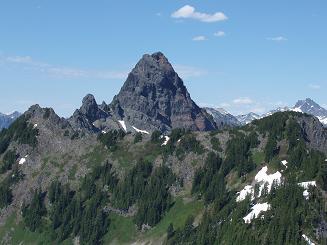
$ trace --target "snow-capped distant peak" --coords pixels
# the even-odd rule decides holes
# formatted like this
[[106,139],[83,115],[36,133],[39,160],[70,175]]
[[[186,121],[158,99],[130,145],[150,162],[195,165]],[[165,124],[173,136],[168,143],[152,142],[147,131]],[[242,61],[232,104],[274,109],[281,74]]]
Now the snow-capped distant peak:
[[261,116],[255,113],[251,112],[250,112],[250,113],[242,115],[239,115],[235,117],[240,121],[240,122],[243,126],[244,125],[251,123],[254,120],[262,118],[260,117]]

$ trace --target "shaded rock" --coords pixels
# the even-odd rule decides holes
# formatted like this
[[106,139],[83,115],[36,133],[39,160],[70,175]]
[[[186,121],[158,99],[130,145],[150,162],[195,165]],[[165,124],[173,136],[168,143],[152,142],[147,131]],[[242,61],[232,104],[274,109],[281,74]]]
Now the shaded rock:
[[119,119],[124,119],[129,125],[149,131],[158,129],[162,131],[169,131],[173,128],[186,128],[192,130],[197,130],[204,131],[216,129],[216,125],[210,116],[203,111],[196,104],[191,98],[181,79],[175,71],[167,59],[162,53],[158,52],[151,55],[145,54],[129,75],[118,95],[115,96],[110,106],[114,115]]

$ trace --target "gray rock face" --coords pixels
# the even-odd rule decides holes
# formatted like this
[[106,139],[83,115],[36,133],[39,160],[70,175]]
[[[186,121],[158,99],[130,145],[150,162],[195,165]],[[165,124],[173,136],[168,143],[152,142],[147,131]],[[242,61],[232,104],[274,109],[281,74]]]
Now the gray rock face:
[[323,127],[323,126],[319,121],[317,118],[310,116],[303,116],[298,118],[298,121],[301,126],[306,137],[307,142],[310,147],[314,149],[318,150],[327,154],[327,129]]
[[93,122],[99,119],[108,117],[108,115],[104,110],[99,107],[93,95],[89,94],[83,98],[81,109],[80,107],[79,112],[85,116],[89,121]]
[[236,117],[221,108],[213,108],[205,107],[204,109],[206,110],[208,114],[210,114],[213,118],[218,128],[222,128],[228,126],[226,127],[231,127],[240,126],[241,124]]
[[100,107],[97,103],[93,95],[89,94],[84,97],[82,102],[82,106],[74,112],[73,116],[69,118],[69,121],[73,128],[78,129],[76,130],[97,131],[99,130],[92,124],[97,120],[106,118],[110,115],[102,109]]
[[8,128],[11,124],[12,123],[22,114],[16,111],[10,114],[4,114],[0,113],[0,130],[4,128]]
[[216,129],[216,125],[207,113],[196,105],[189,94],[181,79],[163,54],[159,52],[151,55],[144,55],[129,75],[118,95],[115,96],[110,106],[114,114],[118,119],[122,119],[132,126],[150,131],[157,129],[164,131],[169,131],[173,128],[187,128],[187,129],[204,131]]

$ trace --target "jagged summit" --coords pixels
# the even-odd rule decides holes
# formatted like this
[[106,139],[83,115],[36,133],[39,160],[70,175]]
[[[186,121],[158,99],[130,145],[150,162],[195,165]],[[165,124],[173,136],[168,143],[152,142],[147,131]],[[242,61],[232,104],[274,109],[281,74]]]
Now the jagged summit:
[[104,110],[100,108],[92,94],[87,94],[83,99],[81,108],[79,110],[81,114],[85,115],[87,119],[91,122],[93,122],[101,118],[106,118],[108,115]]
[[132,126],[151,131],[157,129],[164,131],[168,131],[174,128],[184,128],[203,131],[215,129],[216,125],[207,113],[197,106],[190,96],[182,80],[174,70],[168,60],[160,51],[151,55],[148,54],[144,55],[131,72],[120,91],[114,98],[110,106],[116,117],[125,121]]
[[307,113],[315,116],[319,118],[320,117],[327,117],[327,110],[321,106],[311,99],[309,98],[304,99],[306,100],[299,100],[295,105],[293,108],[294,111],[297,111]]

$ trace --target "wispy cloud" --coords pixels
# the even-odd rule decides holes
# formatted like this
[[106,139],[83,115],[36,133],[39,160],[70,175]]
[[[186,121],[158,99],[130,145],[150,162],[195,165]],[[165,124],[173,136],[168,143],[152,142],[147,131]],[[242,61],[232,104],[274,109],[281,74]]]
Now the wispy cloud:
[[189,66],[177,64],[174,64],[174,67],[176,71],[179,75],[181,77],[184,79],[190,78],[193,77],[198,77],[203,76],[209,73],[207,72],[209,71],[200,68]]
[[215,31],[214,36],[219,37],[224,37],[226,35],[224,31],[219,31],[217,32],[216,33]]
[[240,97],[233,100],[233,102],[234,104],[239,105],[246,105],[253,104],[254,102],[251,98],[247,97]]
[[52,76],[68,78],[73,78],[106,79],[110,80],[111,79],[123,79],[127,77],[128,71],[99,70],[85,69],[53,65],[45,62],[36,61],[32,57],[28,56],[8,56],[6,57],[0,57],[1,62],[7,64],[19,65],[22,69],[27,70],[31,70],[46,74]]
[[320,85],[316,84],[310,84],[307,86],[311,89],[316,90],[318,90],[322,87]]
[[269,41],[280,42],[284,42],[289,40],[285,37],[281,36],[276,36],[278,37],[271,37],[265,38]]
[[[15,66],[19,69],[30,71],[34,71],[40,73],[61,78],[84,79],[90,79],[111,80],[115,79],[119,80],[123,80],[127,77],[129,70],[124,71],[104,70],[84,69],[53,65],[45,62],[40,62],[35,60],[30,56],[0,56],[0,65],[3,64]],[[209,72],[201,68],[186,65],[178,64],[173,64],[175,69],[180,76],[185,79],[193,77],[199,77],[207,74]]]
[[194,41],[204,41],[208,40],[205,36],[201,35],[200,36],[196,36],[191,39]]
[[179,19],[180,18],[186,18],[198,20],[202,22],[208,22],[206,23],[215,22],[224,21],[228,19],[228,17],[222,12],[218,12],[211,14],[199,12],[196,11],[194,7],[189,5],[186,5],[171,14],[171,17]]

